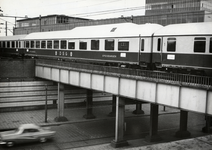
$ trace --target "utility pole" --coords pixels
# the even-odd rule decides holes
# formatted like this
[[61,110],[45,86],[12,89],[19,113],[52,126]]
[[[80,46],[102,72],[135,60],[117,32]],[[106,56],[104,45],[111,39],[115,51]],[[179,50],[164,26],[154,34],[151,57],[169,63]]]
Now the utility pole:
[[41,33],[41,14],[39,17],[39,30]]
[[7,37],[7,22],[6,20],[5,27],[5,31]]

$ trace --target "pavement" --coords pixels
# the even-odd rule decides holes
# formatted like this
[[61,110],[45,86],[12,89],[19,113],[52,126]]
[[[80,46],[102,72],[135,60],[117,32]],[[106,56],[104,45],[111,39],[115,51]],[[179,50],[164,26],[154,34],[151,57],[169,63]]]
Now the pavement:
[[[115,148],[111,147],[110,141],[115,138],[114,135],[116,133],[111,134],[107,133],[108,129],[103,132],[102,126],[104,126],[104,122],[113,119],[111,122],[114,122],[114,118],[109,117],[107,116],[112,110],[111,106],[107,105],[103,106],[98,106],[93,108],[93,113],[96,117],[95,119],[89,120],[82,117],[86,113],[86,109],[83,107],[75,107],[65,108],[64,115],[69,121],[63,122],[56,122],[54,120],[57,116],[57,109],[48,109],[47,114],[47,122],[45,122],[45,110],[22,111],[18,112],[6,112],[0,113],[0,130],[6,130],[18,127],[21,124],[30,123],[34,123],[43,126],[56,126],[61,125],[66,126],[67,131],[72,130],[77,127],[72,125],[75,123],[84,124],[84,128],[86,127],[91,131],[86,133],[86,137],[99,137],[94,140],[86,141],[88,144],[90,141],[90,144],[81,145],[83,143],[78,143],[80,146],[71,148],[69,147],[63,149],[89,150],[105,150],[109,149],[114,150],[114,149],[147,150],[165,150],[174,149],[178,150],[182,149],[195,150],[212,150],[212,134],[206,134],[201,132],[201,129],[204,125],[204,115],[199,114],[193,116],[199,116],[199,118],[203,118],[199,122],[195,122],[195,119],[188,121],[190,122],[189,129],[192,135],[192,137],[188,139],[184,139],[174,138],[172,133],[164,129],[159,132],[163,140],[160,142],[151,143],[146,141],[144,137],[135,137],[131,138],[129,135],[127,140],[129,144],[129,146],[119,148]],[[137,121],[136,117],[149,117],[150,109],[149,104],[142,104],[142,110],[146,113],[141,115],[136,115],[131,112],[135,109],[135,105],[126,105],[125,110],[125,117],[128,122],[130,127],[134,125]],[[179,110],[172,108],[166,107],[164,112],[164,107],[160,106],[159,109],[159,115],[174,114],[179,114]],[[77,135],[77,139],[85,139],[85,132]],[[96,134],[93,132],[97,131],[102,134],[101,136]],[[108,134],[108,138],[102,138],[104,134]],[[162,117],[159,119],[164,122],[167,121]],[[77,144],[77,142],[73,143],[67,142],[67,145],[73,144]],[[169,122],[168,122],[162,126],[168,126]],[[134,121],[129,119],[134,116]],[[132,127],[132,128],[136,130],[138,127]],[[180,125],[176,124],[175,129]],[[97,120],[99,127],[95,127],[97,124]],[[192,127],[192,124],[198,124],[196,125]],[[111,128],[106,126],[103,128]]]

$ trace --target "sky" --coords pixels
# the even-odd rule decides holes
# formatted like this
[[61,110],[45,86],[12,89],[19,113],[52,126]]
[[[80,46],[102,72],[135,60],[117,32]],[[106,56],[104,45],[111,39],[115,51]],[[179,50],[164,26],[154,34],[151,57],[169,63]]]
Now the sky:
[[[12,29],[14,26],[15,18],[7,17],[1,17],[1,15],[6,16],[12,16],[23,17],[27,16],[28,18],[37,17],[40,15],[43,16],[56,14],[61,15],[65,15],[75,17],[79,17],[93,19],[99,19],[112,18],[124,16],[125,17],[133,15],[133,16],[142,15],[146,14],[144,8],[145,4],[145,0],[0,0],[0,7],[3,12],[0,12],[0,36],[5,35],[5,22],[7,21],[9,32],[8,30],[8,35],[12,35]],[[23,18],[17,18],[18,20]]]

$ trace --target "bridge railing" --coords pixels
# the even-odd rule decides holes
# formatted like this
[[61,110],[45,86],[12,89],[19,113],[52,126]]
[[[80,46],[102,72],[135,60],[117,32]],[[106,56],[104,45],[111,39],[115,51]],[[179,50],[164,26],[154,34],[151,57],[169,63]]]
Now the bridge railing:
[[130,78],[145,80],[150,81],[167,83],[168,84],[175,84],[187,86],[193,86],[205,88],[210,89],[212,88],[212,78],[207,76],[199,76],[186,74],[166,73],[168,72],[154,71],[146,70],[134,69],[115,67],[107,66],[95,65],[80,63],[61,61],[46,60],[42,60],[38,59],[40,60],[36,60],[36,65],[46,66],[58,68],[65,68],[67,69],[80,71],[87,72],[93,72],[101,74],[111,75],[116,76],[120,76]]

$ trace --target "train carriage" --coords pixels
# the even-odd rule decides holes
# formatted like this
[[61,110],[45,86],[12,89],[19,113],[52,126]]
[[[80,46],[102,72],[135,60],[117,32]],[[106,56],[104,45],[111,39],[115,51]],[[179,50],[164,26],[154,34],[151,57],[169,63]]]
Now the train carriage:
[[[166,26],[162,28],[154,33],[154,39],[153,58],[153,62],[160,64],[162,68],[168,71],[173,72],[179,72],[195,74],[203,75],[206,74],[211,75],[212,69],[212,22],[206,22],[202,23],[197,23],[175,24]],[[157,45],[156,40],[160,40],[161,44]],[[158,54],[162,55],[159,59]]]
[[0,37],[0,55],[20,55],[24,54],[24,49],[22,49],[24,45],[24,41],[22,40],[27,36],[25,35],[15,35],[13,36],[8,36]]
[[131,23],[126,23],[102,25],[77,27],[71,30],[45,32],[31,33],[27,35],[17,35],[9,37],[0,37],[1,54],[13,54],[21,55],[54,59],[70,60],[87,63],[131,67],[153,69],[171,72],[196,74],[201,75],[207,75],[212,76],[212,22],[205,22],[203,23],[195,23],[177,24],[169,25],[164,27],[157,24],[145,24],[139,25]]
[[121,23],[119,24],[115,24],[81,27],[77,27],[71,30],[60,31],[52,32],[48,32],[32,33],[28,35],[23,39],[24,41],[25,55],[32,56],[43,56],[51,58],[68,59],[75,60],[88,61],[94,63],[100,63],[112,65],[128,64],[135,65],[141,64],[146,65],[150,63],[151,59],[151,46],[152,34],[163,26],[156,24],[147,24],[139,25],[131,23]]

